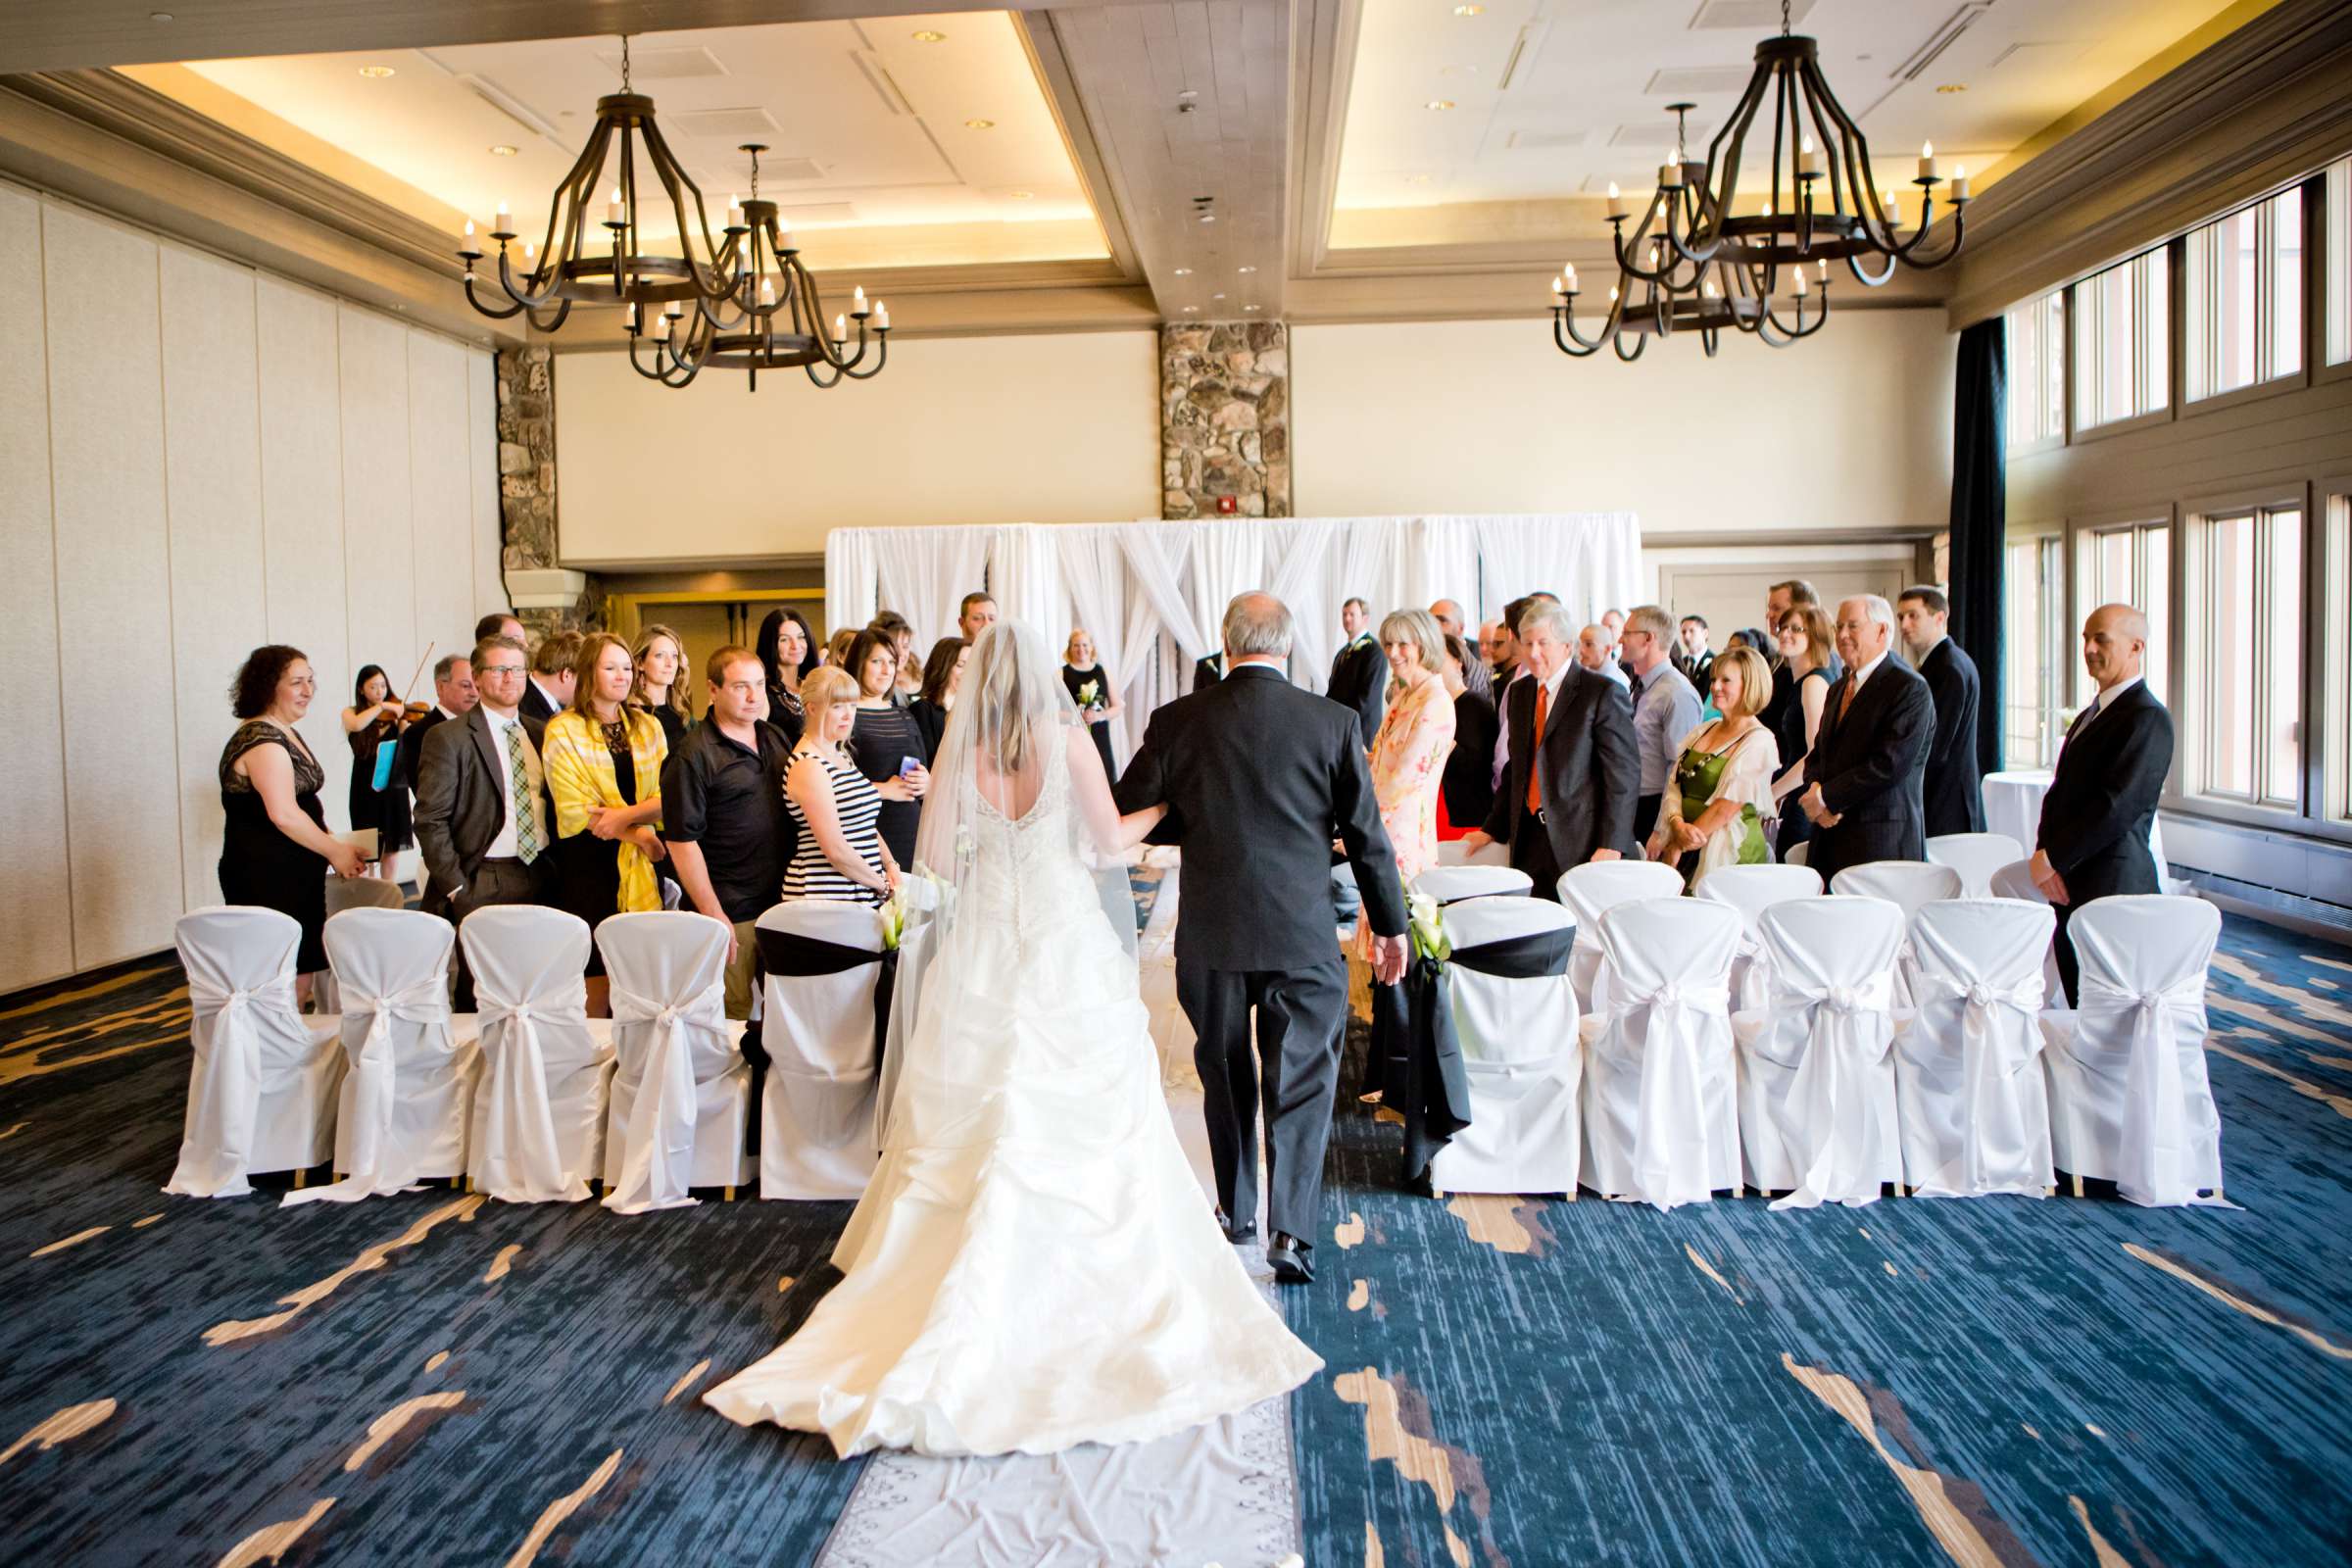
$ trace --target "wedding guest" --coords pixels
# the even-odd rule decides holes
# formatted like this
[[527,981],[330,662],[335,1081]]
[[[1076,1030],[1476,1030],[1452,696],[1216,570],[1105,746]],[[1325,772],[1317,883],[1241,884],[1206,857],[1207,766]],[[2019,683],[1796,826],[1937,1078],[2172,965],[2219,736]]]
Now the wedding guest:
[[1124,710],[1115,688],[1099,662],[1091,633],[1081,626],[1071,631],[1060,675],[1084,718],[1109,782],[1115,786],[1119,774],[1112,757],[1108,722]]
[[1774,686],[1796,687],[1793,701],[1768,701],[1758,719],[1777,710],[1781,720],[1775,735],[1783,770],[1773,785],[1778,814],[1776,849],[1782,860],[1812,836],[1812,822],[1791,799],[1805,787],[1805,761],[1814,747],[1832,684],[1826,670],[1833,637],[1829,619],[1816,605],[1804,602],[1786,612],[1779,624],[1779,647],[1783,662]]
[[1678,627],[1678,642],[1671,655],[1676,667],[1700,693],[1711,691],[1712,666],[1717,655],[1709,646],[1709,627],[1703,616],[1691,614],[1681,617]]
[[1702,720],[1702,703],[1696,691],[1668,659],[1674,625],[1661,606],[1638,606],[1626,619],[1619,637],[1625,664],[1632,670],[1636,732],[1641,777],[1635,821],[1636,836],[1646,842],[1654,828],[1667,783],[1676,769],[1680,739]]
[[1709,873],[1724,865],[1772,863],[1768,824],[1776,809],[1771,786],[1778,766],[1778,743],[1755,716],[1769,697],[1773,677],[1761,655],[1744,648],[1726,651],[1711,662],[1711,696],[1721,716],[1702,723],[1680,738],[1677,762],[1663,792],[1658,820],[1645,848],[1646,858],[1681,868],[1689,892],[1696,893]]
[[1533,596],[1522,596],[1504,605],[1501,643],[1509,662],[1496,668],[1494,690],[1498,717],[1498,730],[1492,759],[1491,774],[1494,788],[1499,790],[1509,758],[1510,726],[1502,719],[1507,712],[1509,687],[1527,673],[1527,665],[1518,634],[1526,610],[1541,601]]
[[[1458,640],[1465,634],[1464,612],[1459,603],[1448,599],[1440,599],[1431,606],[1429,612],[1442,636],[1448,639]],[[1467,688],[1492,699],[1491,676],[1482,662],[1473,660],[1463,664],[1459,677]]]
[[[572,705],[546,725],[543,743],[545,768],[555,811],[555,903],[594,927],[612,913],[653,911],[662,906],[653,863],[667,855],[656,832],[661,813],[660,777],[667,747],[654,715],[627,706],[636,671],[626,643],[605,632],[582,639]],[[590,1016],[609,1016],[608,985],[600,954],[592,944],[586,972]]]
[[847,652],[845,672],[854,677],[854,720],[846,741],[848,755],[866,779],[874,783],[883,801],[878,827],[898,866],[911,865],[932,754],[924,749],[923,736],[911,715],[897,701],[897,659],[891,640],[881,629],[871,626],[856,634]]
[[788,746],[798,740],[804,723],[800,691],[803,680],[818,666],[819,651],[808,622],[799,612],[788,607],[770,611],[760,623],[755,650],[763,669],[766,706],[763,717],[783,734]]
[[1382,652],[1373,634],[1368,607],[1363,598],[1350,597],[1342,604],[1343,644],[1334,659],[1326,691],[1327,697],[1356,711],[1360,736],[1367,751],[1372,744],[1381,721],[1383,701],[1390,676]]
[[2082,630],[2082,657],[2098,696],[2074,719],[2061,746],[2052,781],[2043,799],[2029,874],[2056,913],[2055,955],[2069,1006],[2078,1005],[2079,958],[2067,929],[2072,913],[2094,899],[2121,894],[2162,893],[2162,873],[2149,845],[2154,819],[2175,752],[2175,729],[2170,713],[2143,681],[2147,632],[2146,616],[2130,605],[2110,604],[2093,611]]
[[963,671],[969,662],[972,645],[959,635],[937,641],[925,662],[918,696],[906,707],[923,736],[926,755],[935,758],[944,735]]
[[995,600],[985,592],[976,591],[965,595],[959,604],[957,627],[958,634],[967,645],[976,642],[980,635],[999,619],[999,611]]
[[846,627],[835,631],[827,641],[822,662],[836,668],[848,669],[849,652],[851,645],[859,633],[860,628]]
[[705,664],[709,693],[707,716],[668,757],[661,772],[662,837],[688,906],[731,928],[725,981],[725,1013],[731,1020],[750,1018],[756,956],[755,921],[777,899],[793,850],[793,825],[786,807],[785,782],[791,744],[774,725],[760,721],[765,698],[765,666],[752,651],[731,644],[714,651]]
[[1935,706],[1935,727],[1929,750],[1923,796],[1924,831],[1928,837],[1984,831],[1978,737],[1981,710],[1980,675],[1974,661],[1949,636],[1949,603],[1942,591],[1929,585],[1905,588],[1896,601],[1897,621],[1905,655],[1927,681]]
[[1640,775],[1631,706],[1622,689],[1570,658],[1572,626],[1558,605],[1537,604],[1524,611],[1515,632],[1529,674],[1509,689],[1503,723],[1511,759],[1485,825],[1462,840],[1469,854],[1496,841],[1508,845],[1510,863],[1531,875],[1538,896],[1557,900],[1557,880],[1571,865],[1619,858],[1638,850],[1632,827]]
[[[414,792],[421,787],[423,743],[434,727],[470,711],[478,699],[467,655],[454,654],[442,657],[433,666],[435,705],[408,725],[400,737],[401,770]],[[424,907],[435,907],[435,893],[427,866],[422,866],[419,873]]]
[[520,620],[511,612],[494,612],[479,617],[474,630],[474,640],[476,644],[492,637],[510,637],[528,648],[527,634]]
[[583,639],[578,631],[555,631],[543,639],[531,656],[529,683],[523,694],[519,710],[538,719],[543,725],[571,706],[576,688],[576,669]]
[[892,695],[902,708],[919,690],[920,674],[912,655],[912,628],[906,618],[895,612],[886,610],[878,612],[869,625],[887,637],[896,661],[896,684]]
[[409,779],[400,769],[400,736],[406,724],[406,706],[391,696],[386,673],[372,662],[362,667],[355,683],[355,701],[339,714],[354,757],[346,794],[352,830],[375,829],[378,837],[373,874],[386,875],[395,856],[412,842]]
[[666,748],[673,752],[682,741],[693,720],[681,675],[685,658],[683,640],[673,629],[661,623],[650,623],[640,631],[633,652],[636,674],[631,696],[632,705],[652,712],[662,731]]
[[1492,808],[1494,790],[1492,758],[1498,730],[1498,719],[1493,697],[1470,688],[1463,674],[1471,668],[1484,668],[1484,660],[1457,637],[1447,637],[1446,685],[1455,712],[1455,745],[1446,760],[1441,793],[1441,840],[1459,839],[1483,823]]
[[1835,639],[1848,667],[1845,677],[1833,686],[1806,768],[1807,785],[1797,802],[1814,826],[1806,862],[1828,882],[1841,868],[1882,859],[1923,859],[1922,776],[1934,721],[1933,701],[1925,682],[1902,659],[1890,657],[1894,611],[1882,596],[1848,597],[1838,605]]
[[[880,905],[896,887],[902,867],[879,829],[879,818],[887,803],[883,792],[850,757],[844,744],[861,718],[859,686],[846,671],[828,666],[811,673],[802,687],[807,725],[788,761],[786,806],[798,838],[782,883],[782,897],[843,900]],[[905,789],[904,781],[892,777],[887,785]]]
[[1583,627],[1577,639],[1576,661],[1582,667],[1614,681],[1631,695],[1632,679],[1614,656],[1615,645],[1610,630],[1605,624],[1595,623]]
[[1499,698],[1499,689],[1516,667],[1517,652],[1510,630],[1503,620],[1486,622],[1480,629],[1479,653],[1492,678],[1492,693]]
[[224,903],[272,908],[293,917],[302,928],[296,962],[298,1001],[308,1003],[313,974],[327,967],[322,942],[325,874],[358,877],[367,869],[359,849],[327,831],[318,793],[324,782],[324,770],[295,728],[315,697],[316,679],[306,656],[290,646],[269,645],[251,651],[228,688],[233,714],[240,722],[221,753],[217,772],[225,821],[217,872]]
[[[1378,638],[1392,678],[1386,709],[1369,762],[1376,800],[1396,858],[1399,878],[1406,885],[1437,861],[1437,817],[1445,764],[1458,732],[1453,706],[1444,684],[1445,639],[1426,611],[1395,611],[1381,621]],[[1359,941],[1370,943],[1369,927],[1359,927]]]

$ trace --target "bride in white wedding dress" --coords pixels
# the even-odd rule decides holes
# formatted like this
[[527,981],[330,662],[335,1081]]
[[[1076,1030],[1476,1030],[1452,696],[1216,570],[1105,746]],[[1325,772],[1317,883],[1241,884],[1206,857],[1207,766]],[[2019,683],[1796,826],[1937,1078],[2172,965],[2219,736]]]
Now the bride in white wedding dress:
[[1042,636],[1023,624],[1000,621],[978,640],[935,767],[916,860],[953,884],[937,919],[950,922],[923,983],[918,1018],[897,1071],[880,1162],[832,1257],[845,1276],[787,1343],[703,1396],[729,1419],[825,1433],[843,1457],[883,1446],[935,1454],[1047,1453],[1084,1443],[1145,1442],[1238,1411],[1300,1385],[1323,1364],[1281,1321],[1223,1236],[1173,1128],[1138,985],[1123,852],[1157,821],[1159,809],[1123,818]]

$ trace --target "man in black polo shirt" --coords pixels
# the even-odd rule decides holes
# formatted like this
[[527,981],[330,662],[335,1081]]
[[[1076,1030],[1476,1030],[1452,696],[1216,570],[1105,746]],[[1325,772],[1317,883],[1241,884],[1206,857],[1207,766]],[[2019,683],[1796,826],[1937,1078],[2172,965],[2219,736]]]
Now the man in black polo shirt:
[[714,651],[705,666],[710,693],[710,715],[684,738],[662,768],[663,836],[678,879],[693,909],[728,924],[732,932],[725,980],[725,1009],[730,1020],[750,1018],[755,954],[754,921],[776,902],[793,847],[793,831],[784,807],[783,779],[790,749],[780,731],[761,721],[765,706],[764,670],[756,653],[732,644]]

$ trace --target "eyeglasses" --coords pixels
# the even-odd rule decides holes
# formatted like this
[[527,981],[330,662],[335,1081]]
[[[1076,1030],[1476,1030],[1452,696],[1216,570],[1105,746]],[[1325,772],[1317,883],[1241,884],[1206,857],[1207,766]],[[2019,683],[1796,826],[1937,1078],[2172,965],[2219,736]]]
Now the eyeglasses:
[[516,664],[482,665],[476,672],[477,676],[485,675],[496,676],[515,675],[523,672],[524,666]]

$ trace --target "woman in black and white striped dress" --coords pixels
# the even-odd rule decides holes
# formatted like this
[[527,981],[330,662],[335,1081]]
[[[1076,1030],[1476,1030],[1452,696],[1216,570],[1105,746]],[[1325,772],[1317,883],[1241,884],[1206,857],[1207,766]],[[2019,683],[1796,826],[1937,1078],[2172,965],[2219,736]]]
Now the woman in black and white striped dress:
[[780,897],[827,899],[879,904],[895,889],[901,871],[876,827],[884,799],[907,799],[905,782],[894,778],[877,785],[863,776],[842,746],[856,719],[857,684],[844,670],[824,666],[810,672],[802,682],[801,696],[807,726],[791,757],[786,783],[787,808],[798,835],[796,853],[784,875]]

